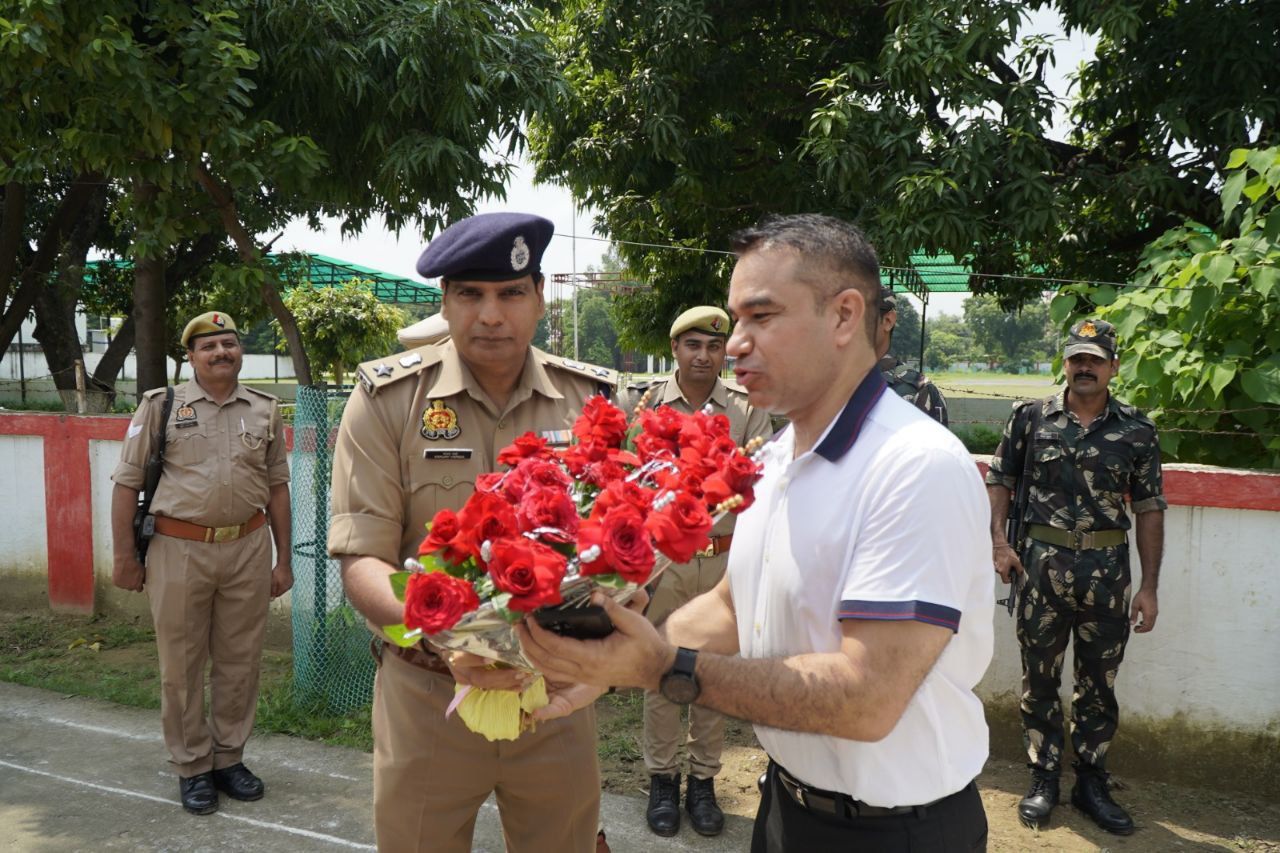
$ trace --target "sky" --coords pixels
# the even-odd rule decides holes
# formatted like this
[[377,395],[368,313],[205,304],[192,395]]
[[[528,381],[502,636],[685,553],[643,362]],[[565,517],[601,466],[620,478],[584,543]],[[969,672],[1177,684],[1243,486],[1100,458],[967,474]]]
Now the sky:
[[[547,274],[583,271],[589,265],[598,265],[608,246],[607,235],[593,232],[593,210],[576,208],[569,190],[549,184],[534,185],[532,166],[523,159],[516,165],[506,201],[490,200],[477,205],[477,212],[511,210],[540,214],[556,223],[556,235],[545,252],[542,267]],[[361,265],[416,279],[415,263],[429,237],[410,228],[395,234],[379,219],[372,220],[359,235],[343,238],[337,220],[327,220],[322,231],[312,231],[303,219],[293,221],[273,247],[275,251],[303,251],[326,255]],[[1068,96],[1068,76],[1094,53],[1095,39],[1082,33],[1065,34],[1055,11],[1042,8],[1028,15],[1022,34],[1048,33],[1058,37],[1054,66],[1046,72],[1047,83],[1059,98]],[[931,294],[928,312],[931,317],[941,313],[960,315],[966,294]],[[1054,128],[1064,127],[1060,117]],[[919,300],[910,297],[919,309]]]

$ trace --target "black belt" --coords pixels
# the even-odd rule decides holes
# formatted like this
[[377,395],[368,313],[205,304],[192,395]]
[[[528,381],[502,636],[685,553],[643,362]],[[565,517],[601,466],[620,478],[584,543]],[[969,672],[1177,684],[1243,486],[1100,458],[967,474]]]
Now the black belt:
[[891,807],[873,806],[854,799],[846,794],[814,788],[796,779],[783,768],[775,763],[780,784],[794,802],[806,810],[850,820],[862,818],[887,817],[910,815],[924,817],[928,808],[956,794],[952,794],[926,804]]

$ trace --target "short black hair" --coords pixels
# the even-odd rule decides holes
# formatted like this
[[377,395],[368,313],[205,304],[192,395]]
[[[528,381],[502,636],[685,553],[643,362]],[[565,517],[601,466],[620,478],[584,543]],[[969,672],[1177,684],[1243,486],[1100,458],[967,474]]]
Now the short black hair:
[[848,280],[838,278],[834,286],[818,290],[816,300],[819,306],[839,292],[855,285],[862,293],[867,306],[867,331],[873,343],[876,329],[879,321],[881,288],[879,260],[874,248],[862,230],[852,223],[832,216],[811,214],[771,215],[756,225],[738,231],[730,236],[731,248],[738,257],[751,252],[777,248],[787,248],[801,255],[808,264],[825,266],[838,273],[847,274]]

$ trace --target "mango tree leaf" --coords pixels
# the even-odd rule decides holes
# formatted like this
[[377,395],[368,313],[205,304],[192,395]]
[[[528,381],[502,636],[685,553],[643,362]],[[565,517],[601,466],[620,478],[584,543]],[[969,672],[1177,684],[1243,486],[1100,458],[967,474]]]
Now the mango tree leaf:
[[1223,220],[1224,222],[1230,218],[1238,203],[1240,195],[1248,178],[1248,173],[1244,171],[1238,171],[1230,176],[1224,183],[1222,194]]
[[405,600],[405,593],[408,579],[411,573],[407,571],[394,572],[389,577],[392,590],[398,600],[402,602]]
[[1212,257],[1207,264],[1202,265],[1204,277],[1216,285],[1220,285],[1235,272],[1236,266],[1234,258],[1225,254],[1220,254]]
[[1064,294],[1060,293],[1054,297],[1050,303],[1049,312],[1051,321],[1056,325],[1063,324],[1075,308],[1078,302],[1077,297],[1073,294]]
[[[1272,291],[1280,281],[1280,267],[1260,265],[1251,270],[1249,276],[1255,290],[1262,295],[1264,299],[1269,297]],[[1275,209],[1280,212],[1280,206]]]
[[1269,404],[1280,404],[1280,354],[1273,354],[1265,361],[1253,368],[1245,371],[1242,376],[1242,389],[1257,402]]
[[394,644],[400,647],[412,647],[422,640],[424,635],[421,629],[409,629],[403,624],[382,626],[383,631]]

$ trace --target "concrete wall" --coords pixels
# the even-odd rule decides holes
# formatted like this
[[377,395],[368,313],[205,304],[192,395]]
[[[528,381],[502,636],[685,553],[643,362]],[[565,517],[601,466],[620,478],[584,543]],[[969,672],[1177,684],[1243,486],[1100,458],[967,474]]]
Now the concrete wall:
[[[1121,732],[1111,754],[1113,771],[1268,791],[1280,798],[1280,562],[1274,557],[1280,524],[1280,474],[1170,464],[1165,470],[1166,492],[1172,505],[1166,516],[1166,548],[1160,587],[1160,614],[1153,633],[1132,636],[1117,684],[1122,710]],[[128,418],[0,414],[0,519],[0,609],[50,605],[71,610],[145,610],[145,598],[110,587],[109,476],[116,463]],[[994,751],[1012,759],[1021,753],[1016,707],[1020,686],[1020,666],[1012,619],[998,609],[995,657],[979,689],[988,707]],[[288,595],[272,608],[278,620],[287,617]],[[1006,589],[993,579],[993,596],[1002,597]],[[1071,699],[1069,677],[1063,691],[1064,701]],[[1134,554],[1134,586],[1141,572]],[[51,533],[46,522],[51,516],[59,520]],[[1069,656],[1063,672],[1072,672]]]

